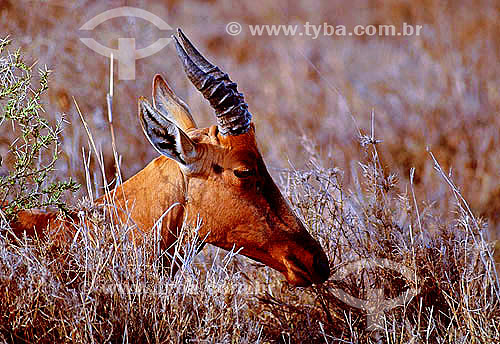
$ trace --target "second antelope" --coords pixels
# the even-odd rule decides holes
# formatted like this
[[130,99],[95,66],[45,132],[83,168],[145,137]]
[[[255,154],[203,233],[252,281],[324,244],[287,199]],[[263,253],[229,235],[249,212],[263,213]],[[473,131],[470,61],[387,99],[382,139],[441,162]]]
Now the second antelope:
[[[161,155],[155,159],[141,171],[118,187],[115,194],[115,205],[123,210],[122,215],[125,221],[130,218],[136,226],[134,234],[136,238],[152,230],[157,222],[171,205],[176,204],[163,218],[161,230],[161,248],[166,249],[171,247],[183,222],[194,223],[199,216],[204,220],[199,234],[206,242],[225,249],[241,249],[241,253],[281,272],[292,285],[301,286],[325,282],[330,273],[327,257],[318,242],[314,240],[290,208],[269,174],[256,143],[254,123],[243,96],[225,73],[205,59],[179,29],[174,39],[177,51],[188,78],[210,103],[215,111],[217,125],[198,129],[188,107],[172,90],[160,75],[156,75],[153,82],[153,105],[144,98],[139,99],[139,117],[145,134],[151,143]],[[22,211],[13,226],[16,232],[45,230],[56,225],[56,213]],[[105,203],[103,197],[97,203]]]

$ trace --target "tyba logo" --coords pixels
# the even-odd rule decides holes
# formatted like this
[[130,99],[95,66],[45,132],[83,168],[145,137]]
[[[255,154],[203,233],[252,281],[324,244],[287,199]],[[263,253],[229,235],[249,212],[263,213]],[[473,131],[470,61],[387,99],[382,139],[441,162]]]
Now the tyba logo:
[[[109,57],[113,54],[114,58],[118,59],[118,76],[120,80],[135,80],[135,61],[152,55],[158,52],[171,42],[171,37],[166,38],[160,38],[155,42],[147,47],[140,49],[136,49],[135,38],[118,38],[118,49],[114,49],[104,46],[92,38],[79,38],[85,45],[94,51],[104,56]],[[100,24],[108,20],[119,17],[136,17],[141,18],[151,23],[161,30],[173,30],[163,19],[152,13],[142,9],[126,6],[109,10],[99,14],[94,17],[81,26],[80,30],[93,30]]]
[[[419,293],[419,289],[415,288],[410,288],[398,296],[392,299],[385,299],[383,289],[375,289],[367,290],[367,300],[360,299],[348,294],[341,289],[330,290],[339,299],[350,306],[367,311],[367,330],[374,330],[383,327],[383,317],[384,311],[389,310],[395,307],[402,306],[406,304]],[[342,267],[332,276],[332,280],[341,281],[350,274],[360,274],[364,271],[374,270],[375,268],[392,270],[398,273],[408,281],[413,282],[416,276],[414,271],[402,264],[385,259],[380,258],[370,259],[365,258],[348,264]]]

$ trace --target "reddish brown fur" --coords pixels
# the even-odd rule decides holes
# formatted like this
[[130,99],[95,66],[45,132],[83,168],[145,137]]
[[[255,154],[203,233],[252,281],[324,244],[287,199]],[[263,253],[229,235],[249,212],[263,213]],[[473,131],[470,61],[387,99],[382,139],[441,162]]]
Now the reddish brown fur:
[[[149,231],[170,205],[178,203],[164,218],[162,224],[163,248],[169,247],[175,240],[177,230],[186,215],[192,224],[199,216],[204,221],[200,233],[201,238],[207,236],[207,242],[226,249],[243,248],[241,253],[265,264],[285,274],[289,282],[298,285],[306,285],[312,282],[323,282],[328,276],[326,257],[318,243],[314,240],[289,208],[268,172],[256,144],[253,125],[246,134],[235,136],[223,136],[217,133],[217,127],[202,129],[192,129],[187,132],[201,150],[204,157],[201,172],[193,176],[185,176],[176,162],[163,156],[158,157],[141,171],[118,188],[115,201],[123,211],[123,219],[126,219],[127,209],[138,228],[136,236],[140,237],[141,231]],[[256,175],[246,180],[239,179],[232,172],[236,169],[248,169],[256,171]],[[304,272],[295,268],[296,260],[308,269]],[[222,167],[223,171],[217,174],[214,170],[215,165]],[[151,192],[150,185],[154,185],[156,192]]]
[[[253,125],[247,133],[239,136],[221,136],[215,126],[205,129],[191,129],[188,133],[201,149],[204,155],[202,171],[194,176],[185,176],[176,162],[163,156],[158,157],[137,174],[117,188],[114,201],[121,212],[124,222],[127,218],[127,208],[136,227],[136,238],[151,230],[156,222],[173,203],[179,203],[164,218],[162,224],[162,247],[169,247],[175,240],[177,231],[186,215],[188,222],[195,222],[198,214],[203,221],[200,236],[207,237],[207,242],[226,249],[243,248],[241,253],[265,264],[283,273],[291,284],[304,285],[325,281],[329,274],[326,257],[320,246],[311,236],[289,208],[269,174],[258,150]],[[26,230],[28,234],[34,234],[34,229],[57,228],[61,224],[54,213],[44,213],[36,210],[21,212],[13,226],[17,233]],[[255,176],[243,181],[232,173],[236,169],[248,169],[256,171]],[[223,171],[219,173],[214,172],[214,165],[222,167]],[[97,202],[105,203],[101,197]]]
[[[141,239],[144,233],[150,232],[161,217],[161,248],[168,249],[176,241],[178,231],[184,221],[194,225],[199,217],[203,222],[199,235],[209,243],[227,249],[241,249],[241,253],[265,264],[283,273],[289,282],[295,285],[304,286],[325,281],[329,275],[328,259],[318,243],[312,238],[298,218],[294,215],[269,174],[256,144],[254,124],[251,124],[247,132],[236,136],[219,134],[217,126],[201,129],[197,129],[187,107],[176,96],[160,76],[155,76],[153,83],[153,98],[157,103],[153,109],[143,97],[139,101],[139,116],[146,134],[151,142],[163,155],[155,159],[141,171],[121,185],[113,192],[97,200],[97,204],[107,204],[115,209],[122,221],[132,221],[134,226],[134,239]],[[74,227],[67,220],[62,222],[54,214],[37,211],[22,211],[12,226],[18,235],[24,230],[29,234],[45,232],[48,227],[51,231],[62,226],[73,231]],[[170,142],[171,134],[183,139],[175,144]],[[174,158],[183,157],[176,161],[167,157]],[[245,171],[251,175],[241,176]],[[158,127],[160,122],[167,127]]]

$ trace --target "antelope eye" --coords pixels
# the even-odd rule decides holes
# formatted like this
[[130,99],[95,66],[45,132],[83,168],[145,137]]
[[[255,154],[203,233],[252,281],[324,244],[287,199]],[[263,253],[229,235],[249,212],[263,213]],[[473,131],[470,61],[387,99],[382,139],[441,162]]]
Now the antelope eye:
[[240,169],[238,170],[233,170],[235,176],[239,178],[248,178],[254,175],[255,175],[255,171],[250,169]]

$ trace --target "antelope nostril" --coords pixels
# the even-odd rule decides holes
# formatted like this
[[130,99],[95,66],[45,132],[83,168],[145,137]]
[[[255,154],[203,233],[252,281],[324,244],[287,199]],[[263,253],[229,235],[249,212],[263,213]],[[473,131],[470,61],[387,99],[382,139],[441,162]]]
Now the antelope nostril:
[[321,276],[322,280],[321,282],[322,282],[328,279],[330,275],[330,270],[328,261],[325,255],[323,254],[319,254],[314,257],[313,266],[313,267],[317,274]]

